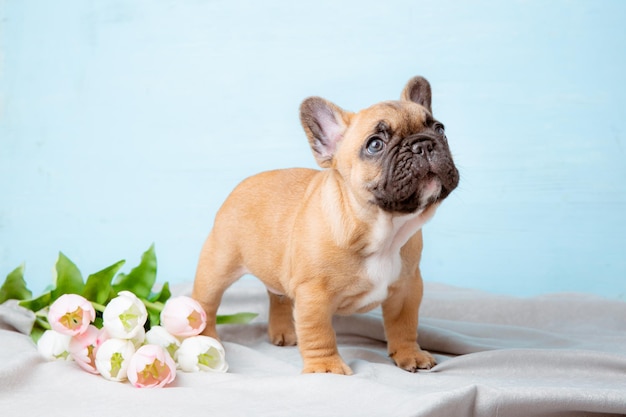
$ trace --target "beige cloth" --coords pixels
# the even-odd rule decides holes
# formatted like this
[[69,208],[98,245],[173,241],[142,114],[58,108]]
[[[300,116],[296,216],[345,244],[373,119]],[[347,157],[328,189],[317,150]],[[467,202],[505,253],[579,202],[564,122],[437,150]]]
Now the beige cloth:
[[[626,303],[585,294],[557,294],[523,299],[428,283],[421,312],[420,339],[422,347],[434,353],[440,363],[430,371],[412,374],[396,368],[387,357],[379,311],[347,317],[337,317],[335,322],[340,352],[356,374],[349,377],[326,374],[300,375],[301,360],[296,347],[277,347],[268,343],[266,335],[267,299],[264,289],[257,280],[244,278],[228,291],[221,308],[223,314],[247,310],[261,314],[252,324],[220,327],[231,370],[226,374],[178,373],[176,381],[165,389],[136,389],[128,384],[114,383],[84,372],[71,362],[46,362],[40,358],[33,343],[20,331],[26,331],[32,317],[9,303],[0,307],[0,408],[2,416],[249,416],[566,416],[626,415]],[[177,293],[188,293],[189,286],[182,286]]]

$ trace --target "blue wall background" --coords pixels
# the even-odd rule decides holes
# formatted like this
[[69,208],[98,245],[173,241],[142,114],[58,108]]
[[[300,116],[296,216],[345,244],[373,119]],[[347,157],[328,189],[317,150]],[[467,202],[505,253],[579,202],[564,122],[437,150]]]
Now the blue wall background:
[[427,280],[523,296],[558,291],[579,291],[626,299],[626,2],[618,1],[388,1],[174,1],[0,0],[0,276],[25,262],[27,282],[37,294],[51,281],[51,270],[60,249],[87,274],[125,258],[128,270],[153,241],[157,248],[160,281],[181,282],[193,279],[197,256],[221,201],[240,180],[256,172],[279,167],[315,166],[298,121],[298,105],[308,95],[321,95],[348,109],[357,110],[378,101],[397,98],[406,81],[416,73],[428,77],[434,89],[434,115],[444,122],[462,176],[461,185],[425,228],[426,247],[422,269]]

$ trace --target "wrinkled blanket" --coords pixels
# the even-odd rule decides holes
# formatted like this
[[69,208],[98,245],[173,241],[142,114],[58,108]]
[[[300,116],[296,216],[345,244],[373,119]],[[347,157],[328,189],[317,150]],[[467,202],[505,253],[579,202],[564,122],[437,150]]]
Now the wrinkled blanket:
[[[87,373],[71,362],[46,362],[38,354],[30,338],[19,331],[27,331],[31,316],[10,302],[0,306],[0,413],[3,417],[14,416],[345,416],[576,416],[626,414],[626,302],[584,294],[558,294],[529,298],[518,298],[435,284],[427,282],[420,320],[420,344],[434,354],[439,364],[431,370],[412,374],[396,368],[387,356],[380,311],[376,310],[367,314],[334,318],[340,353],[355,373],[352,377],[324,374],[300,375],[301,360],[296,347],[274,347],[266,338],[267,299],[264,287],[257,280],[244,278],[227,291],[221,309],[222,314],[244,311],[258,312],[259,316],[249,325],[226,325],[220,328],[230,368],[227,374],[193,373],[179,372],[174,383],[165,389],[137,389],[128,384],[115,383]],[[181,286],[177,293],[189,293],[189,286]]]

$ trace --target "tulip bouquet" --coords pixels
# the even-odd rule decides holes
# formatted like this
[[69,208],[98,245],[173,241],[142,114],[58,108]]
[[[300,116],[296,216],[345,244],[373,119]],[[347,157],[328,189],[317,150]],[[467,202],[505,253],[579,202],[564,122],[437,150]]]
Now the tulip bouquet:
[[[24,267],[20,266],[8,275],[0,290],[0,304],[10,298],[20,300],[19,304],[35,312],[35,321],[31,335],[42,355],[49,360],[73,360],[83,369],[113,381],[129,381],[136,387],[163,387],[174,380],[177,369],[187,372],[203,371],[226,372],[228,368],[223,347],[216,339],[200,335],[206,324],[206,313],[194,299],[185,296],[171,297],[168,283],[163,284],[157,292],[153,292],[156,276],[156,257],[153,245],[143,254],[140,264],[127,274],[116,274],[125,262],[121,261],[89,276],[85,283],[77,266],[61,253],[56,263],[54,286],[34,299],[23,278]],[[250,313],[241,313],[227,316],[218,316],[218,323],[246,323],[257,315]]]

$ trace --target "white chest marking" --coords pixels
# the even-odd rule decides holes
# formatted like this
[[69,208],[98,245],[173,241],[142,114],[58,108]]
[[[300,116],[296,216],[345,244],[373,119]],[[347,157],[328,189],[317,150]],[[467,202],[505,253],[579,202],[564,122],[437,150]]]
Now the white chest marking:
[[371,243],[368,249],[369,254],[365,262],[365,277],[373,287],[357,304],[357,309],[365,308],[366,306],[380,303],[387,297],[388,287],[399,278],[402,268],[402,260],[400,254],[400,250],[406,243],[433,215],[434,211],[426,210],[430,213],[423,212],[393,217],[386,213],[381,213],[371,232]]
[[398,250],[398,253],[392,254],[382,253],[378,253],[369,257],[366,261],[366,278],[373,287],[358,303],[357,309],[363,308],[369,305],[381,303],[387,296],[389,286],[398,279],[401,271],[402,263],[400,255]]

